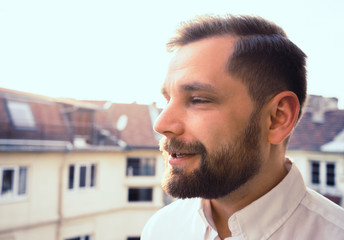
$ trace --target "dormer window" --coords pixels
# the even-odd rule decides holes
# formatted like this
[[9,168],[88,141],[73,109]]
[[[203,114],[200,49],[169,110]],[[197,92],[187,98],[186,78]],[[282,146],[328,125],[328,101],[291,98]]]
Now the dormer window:
[[11,121],[15,128],[19,129],[28,130],[32,130],[36,129],[36,123],[29,104],[27,102],[7,101],[7,106],[8,112],[10,116]]

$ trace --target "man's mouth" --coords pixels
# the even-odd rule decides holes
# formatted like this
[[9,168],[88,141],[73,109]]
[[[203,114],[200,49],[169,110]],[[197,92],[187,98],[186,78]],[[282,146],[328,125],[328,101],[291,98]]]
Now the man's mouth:
[[170,165],[174,166],[178,166],[187,164],[188,162],[196,160],[195,159],[195,157],[199,154],[194,153],[190,153],[176,152],[170,152],[169,155],[168,161]]
[[176,166],[181,165],[188,165],[197,163],[202,157],[202,156],[206,151],[205,152],[205,147],[199,142],[193,142],[187,143],[183,141],[174,138],[170,139],[164,138],[160,141],[160,149],[163,153],[164,157],[170,165]]
[[178,152],[174,153],[175,152],[169,154],[174,158],[182,158],[187,157],[192,155],[196,155],[195,154],[189,153],[180,153]]

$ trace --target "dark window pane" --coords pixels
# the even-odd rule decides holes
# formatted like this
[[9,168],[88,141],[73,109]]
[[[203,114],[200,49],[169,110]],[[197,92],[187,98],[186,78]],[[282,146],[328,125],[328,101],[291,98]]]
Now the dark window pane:
[[140,237],[128,237],[127,240],[140,240]]
[[138,158],[128,158],[127,161],[127,176],[138,176],[140,173],[140,159]]
[[141,170],[142,175],[147,176],[154,176],[155,174],[155,159],[151,158],[145,158],[147,159],[142,159]]
[[12,192],[13,194],[13,185],[14,171],[13,169],[9,169],[7,170],[3,170],[2,181],[1,194],[4,194]]
[[69,189],[73,189],[74,187],[74,165],[70,165],[69,168],[69,180],[68,187]]
[[85,187],[86,185],[86,166],[81,166],[80,169],[79,183],[79,187]]
[[152,201],[153,191],[153,189],[151,188],[129,188],[128,195],[128,200],[129,202],[142,201]]
[[90,176],[91,176],[90,182],[90,186],[92,187],[95,186],[96,171],[96,166],[97,165],[93,164],[91,166],[91,172]]
[[312,166],[311,164],[312,170],[312,183],[315,184],[319,184],[320,182],[320,166],[319,162],[312,162]]
[[18,195],[22,195],[26,193],[26,184],[27,168],[25,167],[20,167],[19,172],[19,176],[18,191]]
[[327,179],[326,181],[327,185],[331,186],[335,186],[335,164],[333,163],[327,163]]

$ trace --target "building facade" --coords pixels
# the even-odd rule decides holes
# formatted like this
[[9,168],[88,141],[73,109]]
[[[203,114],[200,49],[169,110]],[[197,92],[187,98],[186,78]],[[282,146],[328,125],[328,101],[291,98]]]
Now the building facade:
[[158,114],[158,110],[153,106],[134,104],[115,104],[100,102],[84,102],[62,99],[56,99],[4,89],[0,90],[0,240],[37,240],[41,239],[72,240],[114,240],[139,239],[142,228],[149,217],[167,202],[160,185],[163,163],[158,147],[158,138],[152,130],[152,118]]

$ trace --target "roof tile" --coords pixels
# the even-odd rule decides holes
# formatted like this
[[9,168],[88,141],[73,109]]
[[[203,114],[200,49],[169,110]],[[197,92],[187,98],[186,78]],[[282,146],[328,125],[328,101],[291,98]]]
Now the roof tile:
[[344,110],[332,110],[324,113],[324,123],[317,123],[312,121],[312,113],[310,112],[305,113],[303,117],[295,129],[290,139],[288,148],[291,150],[303,150],[320,151],[320,147],[325,144],[333,140],[337,134],[339,134],[344,128]]

